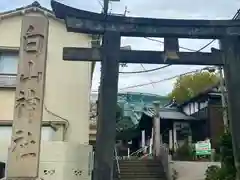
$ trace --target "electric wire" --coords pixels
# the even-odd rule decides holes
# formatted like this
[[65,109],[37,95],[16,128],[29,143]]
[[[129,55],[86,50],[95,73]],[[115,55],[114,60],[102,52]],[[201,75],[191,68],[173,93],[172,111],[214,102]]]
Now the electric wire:
[[170,77],[166,78],[156,81],[154,81],[150,83],[145,83],[134,85],[121,88],[118,90],[122,90],[129,89],[139,87],[150,85],[153,83],[153,84],[157,84],[162,82],[170,80],[186,75],[193,73],[195,73],[205,69],[206,68],[200,68],[202,69],[198,69],[184,73]]
[[[180,49],[187,50],[193,52],[200,52],[201,51],[213,43],[216,39],[211,40],[209,43],[208,43],[202,47],[200,49],[196,50],[181,46],[179,46]],[[149,37],[145,37],[145,39],[152,41],[158,42],[164,44],[164,41],[159,40],[150,38]]]
[[[153,88],[155,88],[154,85],[153,81],[149,78],[150,83],[151,83]],[[145,68],[142,63],[141,66],[142,67],[145,72],[146,70]]]
[[[118,72],[121,74],[131,74],[146,73],[151,72],[166,68],[167,67],[172,66],[170,65],[165,65],[157,68],[149,69],[148,70],[144,68],[146,67],[143,68],[146,70],[136,71],[130,71]],[[144,65],[142,64],[141,64],[142,66]]]
[[97,0],[103,11],[104,7],[101,1],[99,0]]
[[[147,69],[143,71],[136,71],[122,72],[118,72],[121,74],[131,74],[146,73],[156,71],[163,69],[167,67],[171,66],[173,65],[169,64],[158,68],[148,69]],[[199,52],[206,48],[213,43],[216,39],[214,39],[212,40],[205,45],[200,48],[201,49],[195,50],[189,48],[181,47],[181,49],[189,50],[190,51],[195,52]],[[153,39],[146,37],[144,38],[152,41],[161,42],[159,43],[164,43],[164,42],[159,40]],[[144,67],[142,63],[141,66],[143,66]]]

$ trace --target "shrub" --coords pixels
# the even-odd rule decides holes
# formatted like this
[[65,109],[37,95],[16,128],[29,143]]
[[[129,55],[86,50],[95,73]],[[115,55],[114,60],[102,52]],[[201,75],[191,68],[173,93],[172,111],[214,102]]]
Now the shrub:
[[214,166],[207,167],[209,168],[207,169],[205,174],[206,176],[205,180],[219,180],[218,174],[219,176],[220,167],[216,166],[212,165]]
[[174,153],[173,158],[174,159],[182,161],[192,161],[194,158],[193,147],[189,145],[187,139],[182,146],[177,149],[176,153]]
[[221,164],[221,168],[215,166],[211,166],[207,169],[206,174],[206,179],[204,180],[234,180],[236,176],[236,169],[234,163],[233,149],[232,144],[232,140],[231,133],[228,131],[222,135],[219,142],[220,154]]

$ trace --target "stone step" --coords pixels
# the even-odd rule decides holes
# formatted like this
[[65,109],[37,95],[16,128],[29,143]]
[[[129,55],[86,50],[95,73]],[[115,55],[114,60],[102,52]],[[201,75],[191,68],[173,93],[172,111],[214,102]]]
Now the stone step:
[[125,163],[121,162],[118,164],[123,165],[159,165],[162,163],[158,162],[152,163],[148,163],[134,162],[123,162]]
[[161,162],[159,161],[119,161],[119,164],[161,164]]
[[120,169],[121,174],[164,174],[164,171],[162,170],[155,171],[151,170],[138,171],[138,170],[131,171],[129,170],[130,171],[126,170],[125,171]]
[[120,166],[160,166],[163,164],[159,163],[119,163]]
[[166,173],[162,170],[157,171],[153,171],[149,170],[151,171],[120,171],[122,175],[123,174],[151,174],[149,175],[154,174],[162,174]]
[[127,166],[122,167],[124,166],[120,166],[120,170],[125,171],[138,171],[136,172],[141,171],[158,171],[165,170],[163,168],[158,166],[154,167],[148,167],[140,166],[142,167],[136,166],[132,167],[134,166],[129,167]]
[[[120,180],[167,180],[165,177],[160,177],[154,178],[156,177],[152,178],[148,178],[142,177],[144,178],[139,177],[141,178],[137,177],[132,177],[134,178],[119,178],[121,179]],[[120,179],[116,179],[117,180],[118,180]]]
[[141,160],[137,159],[138,160],[125,159],[127,160],[121,160],[117,161],[121,163],[121,162],[132,163],[159,163],[162,161],[149,159],[143,160],[145,159]]
[[139,177],[163,177],[166,175],[164,173],[160,173],[148,174],[147,173],[137,174],[131,173],[133,174],[122,174],[121,172],[120,176],[121,178],[126,177],[130,177],[128,178],[132,177],[130,178]]
[[162,178],[167,178],[164,176],[120,176],[120,178],[121,180],[124,179],[154,179],[157,178],[155,179],[159,178],[157,179]]
[[130,172],[128,171],[139,172],[145,171],[152,172],[161,172],[165,170],[161,167],[155,166],[157,167],[140,167],[142,168],[136,167],[120,167],[121,172]]
[[162,165],[161,164],[157,165],[144,165],[134,164],[130,165],[120,164],[119,167],[123,169],[163,169]]
[[144,167],[148,168],[146,167],[152,168],[159,167],[157,168],[162,168],[163,167],[162,164],[158,164],[152,165],[154,164],[150,165],[152,164],[119,164],[120,168],[121,167],[127,168],[125,167],[129,168],[127,167]]
[[145,159],[147,160],[121,160],[119,161],[120,173],[120,180],[166,180],[165,175],[162,164],[161,163],[159,160]]

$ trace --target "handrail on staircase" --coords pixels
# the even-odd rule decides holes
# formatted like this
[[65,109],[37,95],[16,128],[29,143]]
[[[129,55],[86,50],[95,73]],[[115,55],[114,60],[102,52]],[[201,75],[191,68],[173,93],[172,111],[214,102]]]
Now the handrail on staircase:
[[132,156],[136,156],[140,153],[145,151],[146,149],[150,148],[150,146],[147,146],[143,147],[134,152],[130,154],[130,158]]
[[120,174],[120,168],[118,155],[116,147],[114,149],[115,158],[117,167],[118,178]]

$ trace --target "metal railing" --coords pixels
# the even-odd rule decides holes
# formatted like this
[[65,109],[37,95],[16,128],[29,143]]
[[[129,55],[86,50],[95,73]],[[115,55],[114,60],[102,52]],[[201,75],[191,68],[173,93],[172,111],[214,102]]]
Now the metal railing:
[[152,154],[152,146],[150,145],[148,146],[146,146],[141,148],[134,152],[129,155],[128,159],[138,158],[141,159],[147,156],[151,156]]
[[114,153],[116,165],[117,171],[117,178],[120,179],[120,168],[118,155],[116,147],[114,149]]
[[15,74],[6,74],[0,73],[0,87],[16,87],[16,81],[17,75]]
[[137,156],[138,157],[140,153],[142,153],[147,150],[148,146],[144,146],[146,147],[143,147],[134,152],[130,154],[130,157],[136,157]]

